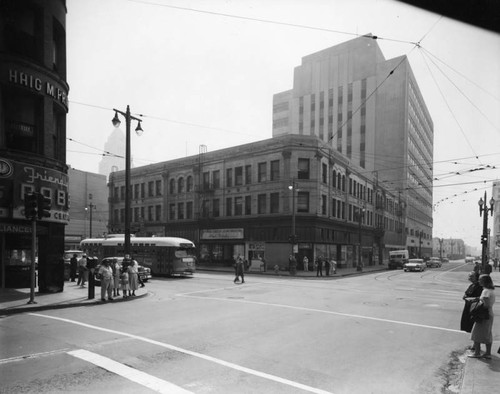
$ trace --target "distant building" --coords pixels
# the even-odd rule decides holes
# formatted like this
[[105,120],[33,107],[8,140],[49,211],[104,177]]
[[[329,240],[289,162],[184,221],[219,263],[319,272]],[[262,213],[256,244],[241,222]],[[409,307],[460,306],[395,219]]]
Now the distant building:
[[66,228],[65,237],[65,249],[79,249],[80,240],[91,237],[103,237],[108,231],[107,227],[109,214],[108,191],[107,187],[106,176],[102,175],[78,170],[70,168],[68,172],[70,199],[70,220]]
[[[404,248],[402,212],[397,195],[386,190],[372,173],[351,164],[342,154],[325,146],[316,136],[282,135],[266,140],[184,158],[131,169],[132,196],[131,201],[132,233],[150,236],[180,236],[194,241],[198,247],[201,266],[232,266],[234,256],[240,254],[251,262],[265,260],[268,268],[277,264],[283,267],[288,266],[288,257],[292,251],[291,236],[296,234],[298,242],[295,252],[300,262],[305,255],[312,262],[319,255],[337,260],[340,267],[356,266],[361,252],[363,265],[375,265],[387,258],[389,250]],[[110,232],[124,233],[125,181],[124,171],[110,173],[109,183],[110,207]],[[296,230],[292,235],[294,219]]]
[[444,257],[448,258],[452,260],[464,259],[466,255],[470,255],[471,250],[467,247],[462,239],[444,238],[433,238],[432,241],[432,255],[439,257]]
[[[489,248],[490,256],[500,258],[500,181],[493,182],[492,196],[495,201],[494,206],[493,216],[489,216],[489,226],[491,230],[490,235],[489,244]],[[489,202],[487,202],[488,206],[489,208]]]
[[[110,172],[120,171],[125,169],[125,158],[124,160],[126,140],[125,139],[125,134],[120,128],[115,128],[108,138],[104,146],[104,154],[99,163],[99,168],[98,170],[99,174],[109,177]],[[133,167],[133,161],[131,158],[131,167]]]
[[366,173],[372,173],[385,188],[395,194],[399,205],[403,211],[405,236],[404,245],[412,256],[430,255],[433,222],[432,215],[432,203],[433,123],[406,56],[386,60],[372,35],[366,35],[303,57],[300,65],[295,68],[293,89],[273,95],[273,137],[287,134],[316,136],[323,144],[344,155],[350,164],[358,166]]

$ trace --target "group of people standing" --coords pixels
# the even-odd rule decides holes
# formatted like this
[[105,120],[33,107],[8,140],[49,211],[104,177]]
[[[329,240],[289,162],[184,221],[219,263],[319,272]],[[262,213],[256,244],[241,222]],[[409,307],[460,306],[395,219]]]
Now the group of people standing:
[[[473,358],[481,358],[490,359],[493,340],[492,330],[494,318],[493,310],[493,306],[495,302],[495,288],[492,280],[490,274],[482,274],[474,271],[469,274],[469,280],[471,283],[465,292],[463,298],[465,302],[461,320],[461,330],[470,333],[473,344],[469,349],[473,352],[467,356]],[[480,318],[477,313],[474,313],[473,308],[484,308]],[[485,344],[485,353],[481,353],[481,344]]]
[[[103,260],[96,273],[101,282],[101,300],[106,302],[106,295],[108,300],[112,301],[115,297],[120,296],[120,289],[122,292],[123,298],[127,298],[131,296],[136,296],[135,291],[138,290],[139,286],[144,287],[145,286],[139,274],[138,265],[137,261],[132,259],[127,254],[121,263],[116,259],[112,262],[108,259]],[[78,280],[77,285],[83,288],[88,280],[89,265],[96,266],[93,264],[89,264],[89,259],[86,254],[82,255],[81,259],[77,260],[77,254],[74,254],[70,261],[70,281],[75,282],[76,273],[78,270]]]
[[337,265],[336,261],[332,259],[329,260],[319,255],[315,262],[316,272],[316,276],[323,276],[323,268],[326,276],[330,276],[331,275],[336,274],[337,266]]

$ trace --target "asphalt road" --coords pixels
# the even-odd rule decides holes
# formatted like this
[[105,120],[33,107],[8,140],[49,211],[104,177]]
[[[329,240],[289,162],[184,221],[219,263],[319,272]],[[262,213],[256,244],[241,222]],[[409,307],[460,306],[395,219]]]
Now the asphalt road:
[[[235,285],[230,274],[197,273],[193,278],[153,279],[147,286],[150,295],[140,300],[9,316],[1,319],[0,393],[50,393],[54,392],[137,393],[161,392],[228,393],[440,393],[446,382],[448,364],[454,352],[462,352],[470,343],[468,334],[458,331],[463,304],[462,296],[467,284],[467,272],[471,269],[460,263],[449,263],[420,273],[386,271],[338,279],[247,276],[245,284]],[[500,332],[498,318],[493,332]]]

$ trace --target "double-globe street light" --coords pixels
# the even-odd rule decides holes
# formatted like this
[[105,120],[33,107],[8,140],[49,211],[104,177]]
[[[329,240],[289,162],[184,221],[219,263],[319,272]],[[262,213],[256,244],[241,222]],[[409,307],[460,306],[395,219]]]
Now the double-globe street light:
[[118,117],[118,113],[125,117],[126,123],[126,141],[125,164],[125,218],[125,226],[124,255],[130,255],[130,238],[131,234],[130,229],[130,225],[131,219],[130,214],[131,202],[130,179],[131,153],[130,144],[130,129],[131,119],[136,120],[138,124],[135,130],[136,134],[140,136],[143,132],[141,125],[142,120],[131,115],[129,104],[125,112],[113,108],[115,115],[111,122],[116,129],[120,126],[121,122]]
[[482,248],[482,272],[486,274],[486,266],[488,263],[487,259],[488,249],[488,210],[493,216],[493,212],[495,200],[492,197],[489,202],[490,206],[489,208],[486,203],[487,199],[487,195],[485,190],[484,197],[484,201],[481,197],[479,201],[478,200],[479,210],[480,216],[483,215],[483,229],[481,238]]

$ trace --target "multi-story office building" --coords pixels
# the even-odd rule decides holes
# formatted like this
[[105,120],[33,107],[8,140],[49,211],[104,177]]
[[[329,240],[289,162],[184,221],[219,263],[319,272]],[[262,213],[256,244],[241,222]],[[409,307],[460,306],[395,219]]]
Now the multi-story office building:
[[295,68],[293,89],[275,95],[273,102],[273,136],[288,134],[316,136],[323,144],[344,155],[349,162],[360,167],[364,173],[374,173],[379,182],[396,195],[404,214],[404,245],[413,256],[430,255],[432,251],[432,192],[433,124],[406,56],[386,60],[376,41],[370,34],[303,57],[301,65]]
[[32,223],[24,216],[24,196],[32,192],[41,193],[50,199],[51,205],[50,216],[37,221],[38,289],[42,292],[63,291],[63,266],[60,261],[64,248],[64,228],[68,221],[68,182],[66,160],[66,114],[68,110],[66,74],[66,36],[65,31],[66,5],[64,0],[33,0],[29,1],[5,0],[0,3],[0,219],[0,271],[1,287],[30,287],[29,273],[32,251]]
[[[388,249],[401,249],[403,240],[403,225],[398,195],[387,191],[373,174],[351,164],[343,155],[327,146],[315,136],[283,135],[271,139],[211,152],[200,149],[200,155],[131,169],[132,198],[131,204],[132,232],[147,235],[181,236],[192,240],[198,245],[201,265],[222,266],[232,264],[234,256],[240,254],[255,266],[265,261],[268,269],[275,265],[286,266],[293,247],[289,240],[294,228],[298,241],[295,251],[299,261],[306,255],[311,262],[320,255],[336,259],[341,266],[357,266],[361,252],[363,265],[376,264],[386,257]],[[125,180],[124,171],[110,173],[109,185],[110,201],[110,229],[117,233],[124,233]]]
[[81,240],[86,238],[95,237],[102,237],[108,232],[107,228],[109,215],[108,191],[107,187],[106,176],[89,172],[69,168],[68,172],[70,200],[71,204],[70,221],[66,227],[65,232],[65,249],[78,249]]

